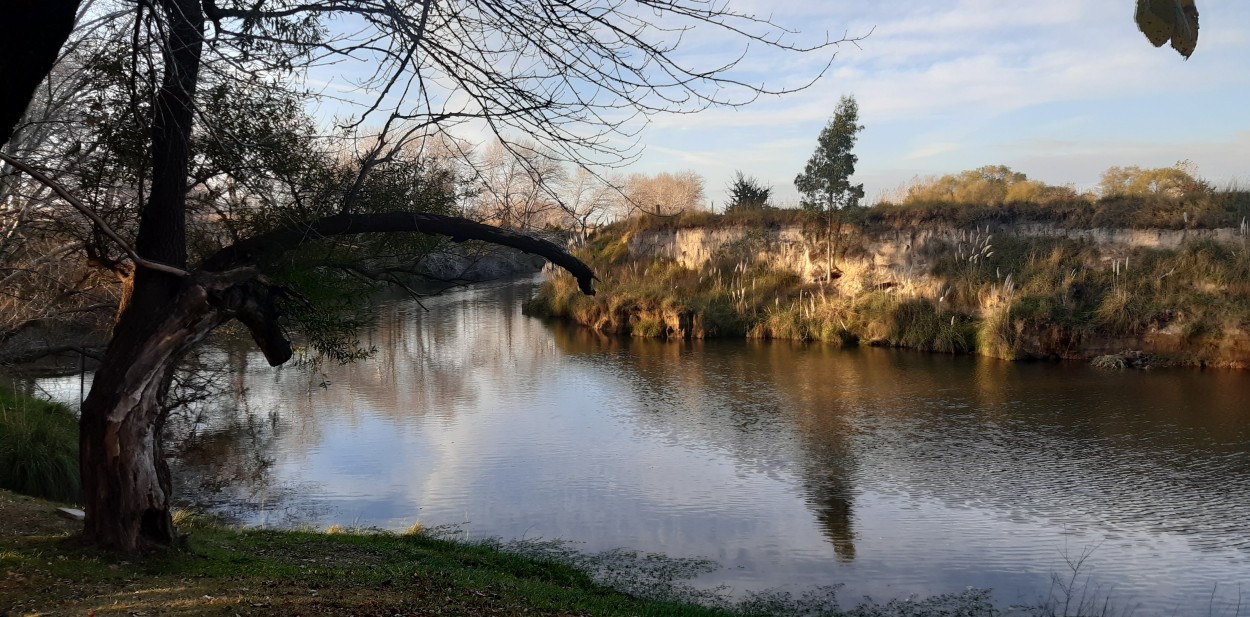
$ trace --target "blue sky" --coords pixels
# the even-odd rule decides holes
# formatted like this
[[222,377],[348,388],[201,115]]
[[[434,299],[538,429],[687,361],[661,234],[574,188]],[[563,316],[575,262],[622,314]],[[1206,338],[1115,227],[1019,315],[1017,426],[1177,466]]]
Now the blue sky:
[[[842,94],[855,95],[864,129],[855,152],[860,156],[856,177],[872,200],[918,176],[940,175],[991,164],[1005,164],[1045,182],[1091,188],[1105,169],[1114,165],[1167,166],[1186,158],[1194,163],[1200,175],[1219,184],[1238,180],[1250,186],[1250,4],[1241,0],[1198,0],[1202,26],[1196,52],[1187,62],[1168,47],[1154,49],[1134,25],[1132,1],[1057,0],[1034,2],[978,0],[914,1],[747,1],[731,2],[732,9],[772,16],[779,23],[800,27],[806,34],[872,34],[857,45],[842,45],[826,78],[800,93],[763,99],[745,108],[711,110],[693,115],[655,117],[640,136],[646,152],[628,171],[651,173],[691,168],[706,178],[708,198],[721,205],[729,178],[739,169],[771,185],[781,204],[798,200],[792,182],[813,150],[816,137]],[[792,83],[819,67],[818,57],[806,62],[758,53],[743,64],[743,75],[778,85]],[[697,46],[698,54],[737,54],[741,43],[706,41]]]

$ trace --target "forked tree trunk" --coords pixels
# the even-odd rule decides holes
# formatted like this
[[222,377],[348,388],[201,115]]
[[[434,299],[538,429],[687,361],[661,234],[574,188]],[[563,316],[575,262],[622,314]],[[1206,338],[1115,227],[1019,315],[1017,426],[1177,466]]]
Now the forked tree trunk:
[[[83,408],[80,423],[80,462],[86,517],[83,540],[101,548],[130,552],[169,546],[175,539],[170,513],[171,479],[161,446],[160,431],[164,424],[163,398],[178,359],[229,316],[211,303],[205,283],[137,266],[129,298],[124,299],[117,325]],[[161,87],[153,101],[151,190],[142,207],[135,249],[141,257],[177,268],[186,267],[186,187],[195,96],[203,42],[204,18],[199,0],[158,0],[154,8],[166,14],[164,69]]]
[[80,424],[80,460],[85,514],[84,539],[98,547],[125,552],[141,552],[170,546],[176,540],[170,514],[171,480],[160,437],[165,420],[164,397],[171,381],[170,376],[180,358],[230,315],[209,302],[209,291],[201,284],[188,282],[172,306],[167,306],[166,317],[149,325],[123,333],[110,345],[83,406]]

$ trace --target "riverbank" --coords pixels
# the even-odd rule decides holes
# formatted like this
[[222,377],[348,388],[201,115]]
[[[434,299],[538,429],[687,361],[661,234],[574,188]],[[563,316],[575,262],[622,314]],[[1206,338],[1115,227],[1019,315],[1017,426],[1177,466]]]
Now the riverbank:
[[[418,525],[401,534],[369,530],[282,531],[231,528],[185,514],[176,521],[186,540],[184,550],[165,555],[128,558],[78,547],[73,537],[82,523],[62,517],[57,503],[0,489],[0,615],[126,615],[151,614],[293,615],[310,614],[373,615],[719,615],[724,613],[680,602],[635,598],[597,583],[587,574],[567,564],[513,554],[485,545],[449,541],[427,533]],[[66,408],[0,388],[0,479],[2,486],[33,494],[72,499],[78,493],[76,419]]]
[[[254,615],[346,614],[355,615],[670,615],[710,616],[724,613],[680,602],[635,598],[597,583],[587,574],[567,564],[513,554],[485,545],[449,541],[427,533],[418,524],[401,534],[369,530],[282,531],[231,528],[185,514],[176,521],[186,540],[184,550],[166,555],[126,558],[78,547],[73,538],[82,523],[61,517],[56,503],[0,489],[0,615],[74,614],[79,615],[193,614]],[[78,493],[76,419],[65,407],[0,389],[0,485],[31,494],[72,499]]]
[[[281,503],[272,488],[297,478],[275,474],[258,487],[233,478],[243,504],[255,505],[259,494],[272,511],[318,508],[309,498],[346,486],[353,505],[310,518],[322,530],[335,522],[403,529],[417,512],[425,522],[473,520],[472,535],[564,537],[588,542],[598,550],[620,545],[717,557],[731,585],[756,590],[803,580],[805,585],[840,584],[847,599],[993,586],[1001,603],[1033,600],[1045,594],[1051,571],[1066,573],[1059,551],[1102,545],[1090,569],[1100,574],[1094,585],[1118,590],[1115,603],[1143,614],[1233,614],[1222,601],[1210,612],[1208,596],[1167,595],[1176,588],[1233,591],[1246,572],[1234,546],[1244,530],[1234,506],[1245,502],[1244,457],[1231,456],[1244,442],[1243,383],[1235,373],[1185,371],[1099,375],[1075,366],[1020,365],[873,349],[845,353],[822,346],[731,342],[688,345],[599,337],[582,328],[548,326],[517,314],[530,283],[465,290],[381,322],[374,340],[437,340],[452,375],[475,379],[448,383],[446,371],[419,370],[431,355],[426,347],[382,355],[374,361],[405,377],[388,383],[350,378],[375,372],[366,362],[304,377],[289,371],[278,377],[291,388],[277,389],[270,371],[241,371],[252,402],[271,401],[291,407],[251,406],[263,419],[280,412],[283,424],[326,439],[285,441],[267,437],[216,450],[206,464],[229,470],[253,454],[271,459],[275,470],[300,468],[298,502]],[[812,551],[821,554],[819,575],[793,562]],[[483,383],[508,397],[483,396],[465,408],[463,392],[487,392]],[[579,486],[599,490],[573,503],[558,497]],[[1174,547],[1163,561],[1152,556],[1159,534]],[[1157,594],[1141,588],[1162,576],[1177,583]],[[394,499],[379,516],[353,504]],[[352,391],[366,393],[368,404],[340,405]],[[477,353],[473,370],[462,370],[461,349]],[[485,345],[507,330],[510,345]],[[404,490],[388,491],[389,478],[402,478]],[[496,465],[464,467],[456,462],[490,460]],[[533,431],[535,427],[564,438],[561,443]],[[932,432],[949,421],[948,439]],[[474,315],[474,320],[436,318],[453,314]],[[793,492],[781,500],[769,486]],[[670,543],[650,539],[660,529]],[[454,449],[456,461],[439,455]]]
[[570,320],[604,333],[663,338],[746,337],[826,341],[838,344],[893,346],[948,353],[970,353],[1009,359],[1058,359],[1087,361],[1106,356],[1137,359],[1122,365],[1250,368],[1250,257],[1245,229],[1084,229],[1033,222],[994,221],[961,227],[943,221],[905,229],[861,215],[852,222],[826,224],[783,212],[740,220],[703,214],[696,225],[653,228],[628,222],[603,229],[577,252],[603,279],[598,297],[583,297],[568,278],[556,273],[527,307],[531,314]]
[[[78,523],[54,515],[57,504],[0,490],[0,615],[292,615],[448,615],[471,616],[496,615],[711,617],[815,614],[857,616],[998,615],[984,591],[858,607],[850,612],[838,612],[831,591],[792,598],[787,594],[766,594],[740,603],[712,608],[679,601],[635,597],[599,584],[587,574],[567,564],[508,552],[489,545],[448,541],[418,531],[400,534],[369,530],[285,531],[232,529],[187,516],[178,523],[187,532],[185,549],[171,554],[128,559],[79,547],[72,537]],[[637,574],[661,579],[678,576],[691,565],[679,560],[665,560],[652,571]],[[716,601],[712,592],[702,599]]]
[[229,529],[187,519],[179,527],[190,532],[185,551],[165,556],[125,559],[76,547],[72,535],[78,524],[55,517],[53,503],[0,491],[0,614],[136,615],[141,614],[300,615],[674,615],[711,616],[725,613],[695,606],[634,598],[595,584],[587,575],[560,563],[538,561],[485,547],[447,541],[420,534],[340,533]]

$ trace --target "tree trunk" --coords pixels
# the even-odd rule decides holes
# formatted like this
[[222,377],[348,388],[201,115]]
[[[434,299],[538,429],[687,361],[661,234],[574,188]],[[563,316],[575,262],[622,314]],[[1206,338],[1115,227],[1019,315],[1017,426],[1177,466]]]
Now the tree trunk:
[[50,71],[62,46],[72,32],[76,13],[79,4],[78,0],[11,0],[5,3],[0,20],[0,82],[3,86],[3,93],[0,97],[0,147],[8,142],[34,94],[36,89]]
[[[115,331],[82,410],[80,425],[80,463],[86,516],[83,540],[96,546],[128,553],[171,546],[175,538],[170,512],[171,482],[160,435],[165,419],[163,400],[178,359],[230,315],[213,305],[203,283],[142,267],[135,267],[132,291],[121,307]],[[152,130],[152,189],[142,208],[135,250],[142,258],[181,268],[186,267],[185,218],[190,135],[194,118],[194,99],[203,44],[204,19],[199,0],[159,0],[168,24],[163,43],[165,70],[155,101]]]
[[163,401],[178,360],[217,326],[232,316],[210,302],[209,290],[202,284],[188,281],[182,289],[177,301],[167,308],[167,317],[146,332],[115,339],[110,345],[83,406],[80,424],[80,468],[86,517],[83,539],[95,546],[125,552],[141,552],[170,546],[176,540],[170,513],[171,480],[160,437],[166,414]]
[[173,301],[164,306],[163,317],[144,330],[133,327],[118,334],[108,348],[82,408],[80,423],[80,468],[86,517],[83,540],[102,548],[126,552],[141,552],[169,547],[176,539],[170,515],[171,479],[165,460],[161,436],[167,411],[163,403],[178,361],[220,324],[236,318],[249,327],[271,364],[278,365],[291,357],[291,349],[276,321],[273,299],[282,291],[262,282],[255,268],[238,268],[218,273],[200,273],[183,280]]

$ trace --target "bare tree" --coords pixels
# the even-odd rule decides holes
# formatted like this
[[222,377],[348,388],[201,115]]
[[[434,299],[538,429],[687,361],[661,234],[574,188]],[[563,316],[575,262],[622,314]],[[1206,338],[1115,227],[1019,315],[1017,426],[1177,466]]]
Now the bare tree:
[[694,171],[686,170],[674,173],[662,172],[653,176],[642,174],[632,174],[626,182],[624,196],[627,203],[634,210],[656,215],[671,216],[682,212],[706,209],[704,201],[704,179]]
[[[143,105],[145,166],[142,195],[129,220],[137,228],[132,243],[52,177],[8,154],[3,159],[48,187],[91,219],[133,266],[112,335],[82,410],[80,446],[85,508],[85,541],[122,552],[169,546],[175,538],[170,512],[171,482],[160,439],[168,408],[162,404],[178,361],[220,324],[237,319],[247,328],[271,364],[285,363],[292,354],[279,307],[290,306],[291,292],[267,276],[289,253],[335,237],[405,232],[484,240],[536,253],[571,271],[589,294],[594,273],[558,246],[486,225],[412,208],[381,212],[369,209],[368,184],[411,139],[469,124],[497,135],[526,134],[564,158],[619,164],[637,154],[628,139],[650,113],[694,112],[712,105],[743,104],[773,90],[735,76],[735,64],[750,51],[821,52],[836,44],[824,37],[805,45],[793,31],[705,0],[539,0],[525,3],[505,0],[347,0],[307,4],[292,0],[115,0],[132,29],[135,53],[147,59],[125,67],[135,82],[152,85]],[[366,70],[356,89],[342,95],[361,107],[341,130],[356,131],[360,162],[328,201],[284,212],[285,219],[240,237],[201,259],[194,258],[188,197],[200,103],[197,91],[207,78],[279,86],[300,75],[291,68],[356,61]],[[5,7],[0,35],[0,76],[18,85],[0,93],[0,139],[7,143],[14,120],[28,104],[38,81],[46,76],[74,18],[77,2],[21,0]],[[686,64],[676,50],[693,29],[741,42],[742,55],[711,65]]]
[[531,140],[513,144],[497,141],[490,146],[481,158],[473,166],[476,171],[479,193],[473,201],[475,214],[479,219],[505,228],[521,230],[535,229],[555,220],[559,205],[553,188],[565,183],[566,171],[558,159]]
[[614,208],[620,202],[621,188],[610,179],[606,179],[581,167],[577,167],[565,180],[558,190],[559,205],[562,211],[563,224],[575,234],[577,238],[584,239],[591,230],[607,221],[614,213]]
[[[8,163],[0,162],[0,363],[22,363],[59,353],[91,354],[103,344],[98,328],[80,327],[93,322],[100,326],[116,312],[118,301],[115,276],[98,268],[103,238],[87,218],[80,217],[44,184],[31,182]],[[59,59],[12,128],[10,138],[0,150],[3,154],[53,170],[99,215],[112,219],[112,226],[122,228],[126,222],[111,216],[120,202],[133,203],[137,193],[114,184],[118,169],[117,160],[100,146],[108,139],[99,101],[108,86],[101,83],[100,58],[121,35],[108,12],[87,13],[94,1],[84,3],[78,26],[62,49]]]

